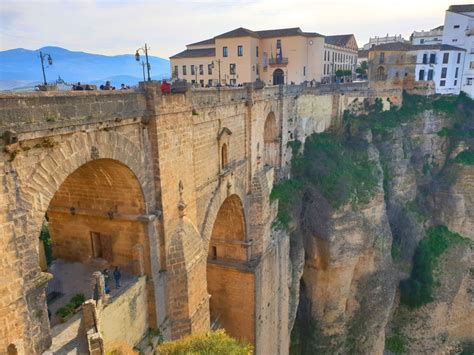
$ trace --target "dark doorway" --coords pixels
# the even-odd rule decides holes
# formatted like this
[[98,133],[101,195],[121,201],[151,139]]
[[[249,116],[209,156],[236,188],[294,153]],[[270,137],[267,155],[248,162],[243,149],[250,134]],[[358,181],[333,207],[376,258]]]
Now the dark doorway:
[[273,85],[280,85],[284,84],[284,73],[282,69],[276,69],[273,73]]
[[113,261],[112,240],[110,236],[94,232],[91,232],[91,237],[93,256],[95,258],[102,258],[108,261]]

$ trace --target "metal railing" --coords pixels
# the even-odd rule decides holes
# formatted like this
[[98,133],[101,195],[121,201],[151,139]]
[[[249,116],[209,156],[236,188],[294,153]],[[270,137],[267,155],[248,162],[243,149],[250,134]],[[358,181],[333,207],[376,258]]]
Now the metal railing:
[[288,64],[289,61],[287,57],[282,57],[280,58],[270,58],[269,60],[269,64],[272,65],[284,65]]

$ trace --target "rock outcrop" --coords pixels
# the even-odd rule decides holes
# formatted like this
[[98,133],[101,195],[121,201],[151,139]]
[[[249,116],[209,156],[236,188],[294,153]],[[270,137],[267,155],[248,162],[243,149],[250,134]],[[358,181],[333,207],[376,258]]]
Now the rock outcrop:
[[[376,191],[369,203],[355,206],[348,204],[336,210],[329,216],[326,235],[311,234],[300,232],[298,236],[304,243],[305,260],[298,317],[294,331],[294,353],[342,354],[347,353],[370,354],[396,353],[400,352],[444,354],[466,349],[473,342],[474,316],[474,282],[472,270],[472,241],[452,245],[440,256],[433,271],[435,283],[432,301],[417,309],[410,309],[400,303],[398,285],[401,280],[409,277],[416,248],[425,235],[429,226],[443,225],[466,238],[474,239],[474,166],[455,163],[454,159],[460,151],[473,148],[472,138],[462,140],[438,133],[444,128],[453,126],[453,118],[447,113],[426,110],[411,120],[388,130],[374,132],[373,143],[368,146],[369,158],[376,163],[380,172],[380,180]],[[387,349],[387,344],[396,338],[402,349]],[[370,133],[366,140],[372,142]]]

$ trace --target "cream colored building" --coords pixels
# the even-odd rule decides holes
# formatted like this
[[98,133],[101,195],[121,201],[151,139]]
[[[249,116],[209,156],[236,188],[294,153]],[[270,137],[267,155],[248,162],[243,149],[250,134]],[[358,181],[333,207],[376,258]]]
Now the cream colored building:
[[205,86],[224,85],[237,85],[255,81],[259,79],[269,85],[299,83],[307,81],[321,81],[323,77],[323,59],[325,48],[325,37],[317,33],[309,32],[304,32],[299,28],[293,28],[258,31],[252,31],[242,27],[207,40],[187,45],[187,49],[171,57],[171,71],[174,79],[182,79]]
[[336,82],[336,72],[339,70],[351,71],[352,75],[351,76],[355,74],[355,70],[357,66],[358,52],[358,48],[356,40],[353,34],[349,34],[345,35],[326,36],[325,39],[323,61],[324,59],[323,70],[323,82]]

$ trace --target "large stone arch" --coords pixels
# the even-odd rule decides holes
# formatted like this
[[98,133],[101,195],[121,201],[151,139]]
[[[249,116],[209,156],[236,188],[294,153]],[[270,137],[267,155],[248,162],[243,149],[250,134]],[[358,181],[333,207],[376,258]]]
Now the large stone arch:
[[[245,191],[245,183],[239,179],[227,176],[220,182],[213,195],[206,211],[203,223],[201,229],[201,235],[204,240],[207,254],[211,238],[213,226],[220,208],[227,197],[233,194],[237,195],[240,199],[244,208],[244,214],[245,220],[247,220],[246,209],[247,211],[248,202]],[[246,231],[245,235],[248,235],[248,225],[246,225]]]
[[142,150],[126,138],[115,132],[107,131],[77,133],[58,144],[43,149],[47,152],[41,156],[38,162],[32,169],[19,170],[18,177],[20,182],[19,199],[21,208],[24,212],[23,217],[18,217],[24,225],[23,231],[28,250],[20,255],[21,264],[28,265],[23,274],[23,297],[27,311],[26,315],[28,327],[25,331],[25,335],[31,333],[35,329],[35,335],[27,338],[25,342],[25,349],[30,349],[39,352],[45,351],[51,341],[49,325],[44,293],[48,278],[41,272],[39,264],[39,245],[38,238],[42,225],[44,216],[55,194],[68,177],[81,167],[91,162],[101,160],[110,160],[118,163],[130,170],[138,182],[144,203],[143,210],[144,214],[154,211],[155,204],[153,190],[152,177],[145,163],[145,158]]
[[209,310],[212,329],[223,328],[232,336],[255,343],[255,277],[248,264],[248,246],[246,230],[247,230],[243,202],[237,194],[229,194],[224,200],[219,208],[213,224],[210,241],[211,248],[208,255],[207,264],[207,290],[210,296]]

